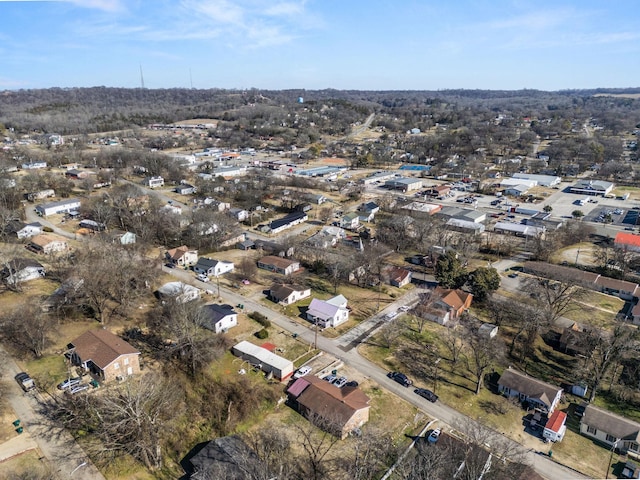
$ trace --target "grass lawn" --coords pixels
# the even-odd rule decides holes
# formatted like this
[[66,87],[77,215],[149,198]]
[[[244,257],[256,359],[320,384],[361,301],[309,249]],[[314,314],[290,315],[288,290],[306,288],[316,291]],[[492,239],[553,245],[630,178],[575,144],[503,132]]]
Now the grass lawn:
[[0,463],[0,478],[10,479],[29,478],[56,478],[49,475],[51,470],[47,464],[41,460],[41,453],[36,450],[31,450]]

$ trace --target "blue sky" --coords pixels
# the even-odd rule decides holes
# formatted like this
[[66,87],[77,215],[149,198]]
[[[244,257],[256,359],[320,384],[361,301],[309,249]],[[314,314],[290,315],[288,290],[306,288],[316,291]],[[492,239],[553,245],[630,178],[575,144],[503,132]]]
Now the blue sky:
[[504,89],[534,88],[547,90],[606,87],[640,87],[640,32],[636,0],[328,0],[94,0],[12,1],[0,0],[0,89],[90,86],[140,87],[140,65],[146,88],[194,87],[199,88],[323,89],[430,90],[453,88]]

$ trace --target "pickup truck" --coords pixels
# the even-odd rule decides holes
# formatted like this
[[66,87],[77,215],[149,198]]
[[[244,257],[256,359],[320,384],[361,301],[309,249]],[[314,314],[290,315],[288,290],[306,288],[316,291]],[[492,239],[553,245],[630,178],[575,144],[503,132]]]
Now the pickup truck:
[[36,388],[35,383],[31,377],[25,372],[21,372],[16,375],[15,378],[18,383],[25,392],[32,390]]

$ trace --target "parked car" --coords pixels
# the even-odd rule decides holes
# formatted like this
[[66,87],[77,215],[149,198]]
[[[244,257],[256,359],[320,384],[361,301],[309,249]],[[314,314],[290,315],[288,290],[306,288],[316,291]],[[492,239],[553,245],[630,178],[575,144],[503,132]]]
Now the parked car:
[[353,380],[352,381],[348,381],[345,385],[345,386],[350,387],[358,387],[359,385],[359,383],[357,381]]
[[388,372],[387,377],[406,387],[409,387],[413,382],[404,374],[400,372]]
[[398,312],[397,311],[394,311],[387,313],[384,318],[388,321],[392,320],[398,316]]
[[438,397],[436,394],[431,391],[427,389],[422,388],[418,388],[414,390],[414,393],[428,400],[433,403],[437,402]]
[[518,276],[518,274],[516,273],[512,273],[507,276],[510,278],[517,278]]
[[19,372],[15,377],[16,380],[21,387],[25,392],[36,388],[35,383],[31,377],[25,372]]
[[72,377],[74,378],[69,378],[58,384],[57,387],[58,389],[63,390],[74,388],[82,382],[82,379],[79,377]]
[[297,379],[302,377],[308,374],[312,371],[312,368],[308,366],[302,366],[294,373],[293,377]]
[[87,384],[81,384],[69,389],[68,388],[65,392],[72,395],[83,392],[89,389],[91,385]]
[[440,430],[439,428],[432,431],[427,438],[427,441],[430,443],[436,443],[438,440],[441,433],[441,428]]
[[582,403],[584,404],[577,405],[574,410],[574,414],[579,417],[581,417],[584,415],[586,407],[586,404]]
[[209,282],[210,280],[208,276],[204,274],[200,273],[201,274],[197,274],[196,277],[197,279],[203,282]]
[[348,381],[346,377],[342,376],[343,377],[340,377],[333,382],[333,384],[339,388],[341,388],[346,385]]
[[329,376],[324,377],[324,380],[330,383],[332,383],[336,380],[337,376],[332,374],[328,375]]
[[171,269],[175,268],[175,264],[171,263],[167,263],[166,262],[165,267]]
[[402,312],[405,312],[409,311],[411,307],[406,305],[402,306],[398,309]]

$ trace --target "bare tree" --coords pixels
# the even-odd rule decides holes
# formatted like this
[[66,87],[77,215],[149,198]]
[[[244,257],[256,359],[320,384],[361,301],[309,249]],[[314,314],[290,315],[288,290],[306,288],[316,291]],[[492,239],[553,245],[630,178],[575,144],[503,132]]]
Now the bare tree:
[[162,336],[160,355],[175,359],[192,377],[200,372],[213,360],[220,357],[228,347],[228,341],[223,334],[215,334],[205,328],[209,321],[208,315],[201,302],[196,301],[186,302],[171,300],[164,303],[149,315],[148,325],[155,334]]
[[304,452],[304,456],[301,460],[300,471],[306,479],[317,480],[329,479],[333,469],[327,458],[328,455],[340,441],[340,437],[333,434],[338,427],[336,422],[329,418],[325,418],[318,415],[311,414],[308,418],[309,422],[305,424],[295,424],[294,426]]
[[631,352],[636,352],[639,350],[637,340],[638,335],[636,330],[626,325],[616,324],[611,332],[608,332],[593,328],[589,330],[585,341],[589,352],[590,352],[586,360],[586,373],[585,377],[590,384],[591,390],[589,401],[593,402],[600,387],[605,377],[612,367],[620,362],[624,356]]
[[503,355],[504,343],[497,337],[491,338],[487,338],[479,336],[476,328],[468,328],[466,337],[467,345],[467,354],[466,352],[467,367],[474,376],[476,383],[476,388],[475,392],[477,396],[482,388],[485,372]]
[[53,416],[65,426],[77,432],[92,432],[87,438],[86,447],[91,456],[97,459],[99,463],[107,464],[115,458],[128,454],[139,460],[149,469],[156,470],[162,467],[162,447],[161,442],[170,428],[170,420],[174,417],[182,398],[178,384],[170,379],[152,375],[146,375],[139,378],[130,378],[126,383],[109,388],[99,395],[81,395],[67,396],[51,405]]
[[45,350],[51,344],[52,338],[57,326],[57,321],[52,317],[44,312],[35,304],[24,304],[8,312],[4,312],[0,318],[0,333],[3,339],[8,342],[19,351],[26,351],[31,353],[34,357],[39,358],[43,356]]

